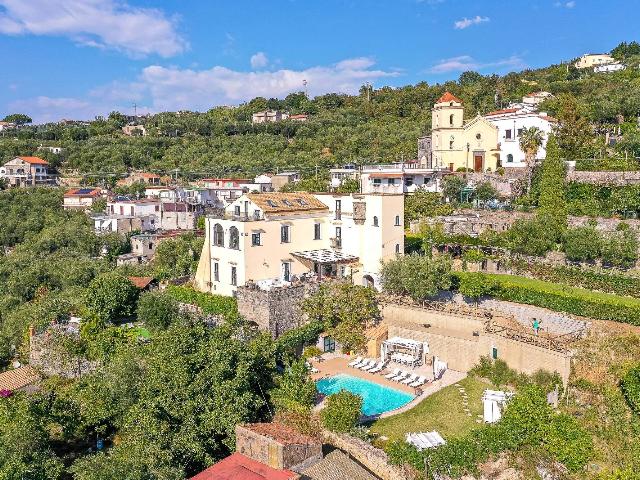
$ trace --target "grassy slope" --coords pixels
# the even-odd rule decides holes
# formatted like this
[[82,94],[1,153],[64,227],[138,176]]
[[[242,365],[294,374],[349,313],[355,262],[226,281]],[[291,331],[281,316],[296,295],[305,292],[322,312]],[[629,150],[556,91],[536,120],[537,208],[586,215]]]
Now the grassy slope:
[[415,432],[438,431],[445,439],[464,435],[479,425],[476,421],[477,415],[482,415],[482,403],[480,399],[483,392],[489,385],[478,379],[469,377],[460,381],[460,385],[465,388],[469,401],[470,417],[463,411],[464,407],[461,395],[457,387],[453,385],[445,388],[428,397],[412,409],[400,414],[376,421],[371,427],[371,432],[388,437],[390,441],[404,439],[406,433]]

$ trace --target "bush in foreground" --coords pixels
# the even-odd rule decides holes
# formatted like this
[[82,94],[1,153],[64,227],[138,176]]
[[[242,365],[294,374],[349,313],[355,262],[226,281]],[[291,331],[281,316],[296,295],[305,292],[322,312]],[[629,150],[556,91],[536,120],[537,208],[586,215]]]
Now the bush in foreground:
[[327,403],[326,407],[322,410],[321,415],[323,426],[329,430],[334,432],[343,433],[348,432],[355,427],[360,417],[360,413],[362,406],[362,397],[345,390],[343,390],[335,394],[329,396],[326,401]]

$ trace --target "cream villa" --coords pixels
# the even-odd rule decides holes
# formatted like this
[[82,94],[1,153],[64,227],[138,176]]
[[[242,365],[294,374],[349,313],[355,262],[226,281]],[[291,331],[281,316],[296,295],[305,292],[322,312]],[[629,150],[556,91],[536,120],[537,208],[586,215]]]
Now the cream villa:
[[354,283],[378,287],[380,282],[379,274],[382,262],[404,252],[404,195],[368,194],[341,195],[337,194],[280,193],[248,194],[241,196],[226,207],[223,215],[206,217],[205,243],[195,278],[196,287],[200,290],[228,296],[234,295],[237,288],[251,281],[265,285],[284,284],[304,275],[323,277],[352,277]]

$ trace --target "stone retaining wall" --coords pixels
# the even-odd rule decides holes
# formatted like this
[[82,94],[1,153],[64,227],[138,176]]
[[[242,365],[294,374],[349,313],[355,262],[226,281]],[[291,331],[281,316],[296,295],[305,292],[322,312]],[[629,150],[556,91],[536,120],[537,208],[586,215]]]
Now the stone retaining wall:
[[344,434],[339,434],[324,430],[322,434],[325,442],[347,453],[354,459],[383,480],[408,480],[407,474],[401,467],[395,466],[389,464],[387,454],[382,450],[375,447],[369,443],[354,437]]

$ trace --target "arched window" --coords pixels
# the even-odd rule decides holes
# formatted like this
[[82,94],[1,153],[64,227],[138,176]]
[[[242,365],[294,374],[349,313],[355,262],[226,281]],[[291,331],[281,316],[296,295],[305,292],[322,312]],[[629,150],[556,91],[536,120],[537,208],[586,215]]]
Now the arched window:
[[400,246],[401,245],[397,244],[395,246],[395,252],[396,254],[400,254]]
[[219,224],[215,224],[214,226],[213,237],[213,245],[217,247],[224,247],[224,232],[223,227]]
[[508,154],[507,157],[507,161],[508,163],[512,163],[513,161],[513,156],[512,154]]
[[454,114],[451,114],[449,118],[450,122],[450,126],[453,126],[454,124]]
[[239,248],[239,232],[237,228],[233,226],[233,227],[230,228],[229,233],[229,248],[238,250]]
[[454,147],[454,140],[450,140],[449,144],[449,148],[452,150]]
[[400,226],[400,217],[401,216],[397,215],[395,217],[395,226]]
[[379,221],[377,216],[374,216],[373,219],[373,225],[374,227],[378,227],[379,225]]
[[480,140],[481,138],[481,133],[477,133],[476,135],[476,139]]

